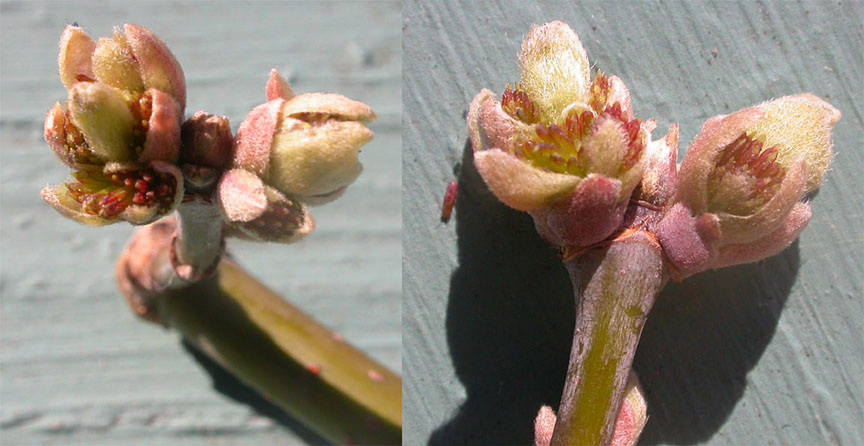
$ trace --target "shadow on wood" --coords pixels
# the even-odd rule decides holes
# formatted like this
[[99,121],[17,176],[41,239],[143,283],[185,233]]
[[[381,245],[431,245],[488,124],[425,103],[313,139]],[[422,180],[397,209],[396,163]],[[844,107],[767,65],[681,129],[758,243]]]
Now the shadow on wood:
[[328,444],[324,439],[298,421],[287,414],[258,393],[243,383],[220,365],[211,359],[185,340],[180,340],[183,347],[211,378],[213,389],[239,403],[247,405],[257,414],[268,418],[291,430],[294,434],[303,439],[306,443],[314,445],[324,445]]
[[557,405],[566,372],[573,326],[574,306],[569,278],[556,252],[539,237],[529,216],[504,206],[488,190],[474,167],[470,143],[464,149],[455,214],[459,265],[451,278],[446,321],[447,338],[456,373],[466,388],[467,399],[452,420],[437,429],[430,438],[430,445],[481,444],[525,444],[533,441],[533,420],[542,404]]
[[[465,444],[530,444],[533,440],[533,420],[542,405],[549,405],[557,410],[566,372],[574,322],[574,306],[572,286],[556,252],[537,235],[530,216],[504,206],[489,192],[473,163],[470,141],[464,148],[455,218],[457,226],[459,266],[451,278],[446,325],[448,342],[456,374],[465,387],[467,398],[452,419],[435,430],[429,440],[431,446]],[[641,442],[648,444],[660,442],[689,443],[704,441],[717,431],[743,394],[747,373],[756,363],[770,340],[798,269],[797,243],[780,255],[757,264],[704,273],[679,284],[670,284],[661,295],[645,327],[634,365],[647,394],[650,418]]]
[[670,283],[658,299],[647,321],[634,362],[634,367],[646,392],[649,420],[639,444],[692,444],[705,442],[721,427],[744,393],[747,383],[747,374],[757,363],[774,335],[779,318],[796,277],[799,266],[798,241],[780,254],[760,262],[699,274],[680,283]]

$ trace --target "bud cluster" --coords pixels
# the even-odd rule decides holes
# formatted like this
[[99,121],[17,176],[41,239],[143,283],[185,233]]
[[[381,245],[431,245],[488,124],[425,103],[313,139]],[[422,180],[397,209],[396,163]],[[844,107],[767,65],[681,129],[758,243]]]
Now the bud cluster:
[[309,234],[314,228],[314,221],[303,203],[314,205],[327,203],[341,196],[362,170],[358,157],[360,147],[372,139],[373,133],[362,124],[374,120],[376,115],[366,105],[339,95],[318,93],[295,95],[285,79],[273,69],[265,88],[267,102],[253,109],[240,126],[234,144],[230,170],[221,178],[217,192],[218,202],[223,216],[236,234],[255,240],[290,243]]
[[185,75],[176,59],[160,39],[145,28],[128,24],[116,29],[112,37],[94,41],[78,26],[67,26],[60,39],[59,73],[69,95],[64,105],[58,103],[46,114],[44,137],[58,158],[72,170],[72,181],[42,190],[42,198],[63,215],[85,224],[99,226],[123,221],[145,225],[169,213],[184,201],[184,194],[215,194],[215,200],[203,196],[204,202],[216,202],[231,234],[262,241],[291,242],[311,233],[315,225],[304,204],[322,204],[338,198],[360,173],[359,148],[373,138],[373,134],[363,124],[376,119],[368,106],[339,95],[316,93],[296,96],[286,81],[273,69],[265,88],[267,102],[251,111],[234,138],[227,118],[199,111],[183,123],[186,95]]
[[525,38],[519,57],[522,75],[516,86],[508,85],[499,103],[491,92],[483,89],[475,98],[468,113],[468,126],[474,151],[475,165],[492,192],[506,205],[531,213],[539,233],[553,245],[575,253],[609,239],[631,227],[640,227],[655,234],[666,255],[672,277],[678,280],[703,270],[758,260],[773,255],[792,243],[811,217],[806,195],[818,188],[831,160],[831,130],[841,113],[820,98],[807,94],[785,97],[709,120],[689,148],[680,168],[676,166],[678,126],[672,125],[666,138],[650,141],[656,123],[633,118],[628,89],[619,78],[598,72],[592,79],[585,51],[575,33],[566,24],[555,22],[533,28]]

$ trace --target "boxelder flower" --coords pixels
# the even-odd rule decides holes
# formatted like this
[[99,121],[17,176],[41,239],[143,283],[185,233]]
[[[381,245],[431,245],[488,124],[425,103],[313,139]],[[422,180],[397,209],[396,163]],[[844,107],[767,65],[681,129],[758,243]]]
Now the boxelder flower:
[[314,222],[303,204],[323,204],[338,198],[363,170],[358,158],[360,147],[372,139],[373,133],[362,124],[377,118],[367,105],[335,94],[312,93],[295,96],[285,80],[273,69],[265,89],[267,102],[253,109],[241,124],[235,139],[232,164],[235,169],[229,172],[220,180],[218,196],[223,214],[236,230],[254,239],[284,242],[294,241],[312,231]]
[[586,54],[576,34],[565,23],[553,22],[532,29],[524,40],[519,58],[522,72],[520,81],[515,87],[507,86],[501,101],[495,100],[492,92],[484,90],[475,97],[469,110],[468,123],[477,168],[493,193],[508,206],[532,213],[539,233],[557,246],[585,246],[603,240],[619,227],[632,192],[639,183],[644,169],[644,152],[655,124],[633,118],[628,90],[619,78],[598,73],[591,79]]
[[69,92],[65,109],[58,103],[47,113],[43,135],[57,157],[73,170],[75,180],[62,185],[44,188],[41,197],[60,213],[81,223],[99,226],[124,220],[134,224],[146,224],[174,209],[183,194],[182,176],[173,163],[177,161],[180,145],[180,127],[185,99],[185,82],[181,68],[164,43],[148,30],[134,25],[124,25],[125,35],[116,30],[113,38],[102,38],[97,44],[79,27],[68,25],[61,36],[59,61],[60,77]]
[[755,261],[777,254],[792,242],[806,225],[811,215],[809,205],[803,199],[818,188],[831,160],[831,129],[841,116],[839,111],[818,97],[808,94],[800,94],[771,101],[724,116],[717,116],[707,122],[692,143],[681,165],[678,188],[673,205],[658,225],[656,234],[674,267],[673,277],[680,279],[709,268],[714,268]]

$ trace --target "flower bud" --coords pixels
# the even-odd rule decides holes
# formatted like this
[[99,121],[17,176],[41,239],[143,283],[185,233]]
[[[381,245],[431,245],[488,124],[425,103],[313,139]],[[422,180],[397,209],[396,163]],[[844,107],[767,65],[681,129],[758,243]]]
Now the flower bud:
[[[682,278],[707,268],[758,260],[777,253],[793,241],[809,220],[809,210],[801,207],[801,199],[818,187],[830,162],[831,154],[831,129],[840,118],[840,112],[814,95],[805,94],[777,99],[729,115],[710,118],[693,142],[681,165],[675,206],[658,225],[657,237],[678,270],[672,277]],[[717,222],[717,233],[713,240],[696,234],[683,235],[698,228],[691,223],[704,220],[706,215]],[[676,264],[676,253],[684,253],[687,249],[707,253],[697,261],[680,259]],[[698,242],[707,244],[699,249],[693,248]]]
[[522,76],[516,87],[508,86],[499,103],[487,89],[475,97],[468,114],[468,125],[474,150],[475,164],[490,189],[501,201],[515,209],[531,212],[540,233],[554,245],[578,247],[604,239],[620,226],[628,200],[641,179],[645,162],[644,152],[655,124],[633,119],[628,90],[619,78],[599,73],[591,80],[585,51],[574,32],[560,21],[532,29],[526,38],[520,56]]
[[115,28],[113,37],[100,39],[96,44],[81,28],[74,26],[67,26],[61,38],[59,62],[61,79],[68,90],[77,83],[97,81],[132,95],[141,94],[150,88],[165,92],[178,102],[182,113],[186,103],[185,77],[179,64],[165,44],[149,30],[139,26],[126,24],[123,28],[124,33]]
[[519,56],[521,70],[520,87],[536,105],[542,117],[549,122],[557,120],[564,109],[574,103],[587,103],[590,74],[589,63],[584,49],[576,33],[566,24],[559,21],[555,21],[531,29],[523,42]]
[[677,166],[678,140],[679,132],[677,124],[671,124],[668,133],[664,138],[649,143],[646,150],[645,159],[645,169],[641,180],[638,199],[645,201],[659,207],[665,206],[674,196],[677,184]]
[[272,69],[265,87],[265,96],[268,102],[269,101],[280,98],[285,100],[289,100],[295,97],[295,95],[291,89],[287,81],[280,75],[276,69]]
[[145,168],[141,168],[135,165],[116,163],[111,163],[104,166],[85,166],[72,174],[75,180],[62,185],[45,187],[42,191],[42,198],[61,214],[80,223],[92,226],[102,226],[122,221],[138,225],[149,223],[173,211],[183,198],[183,180],[182,175],[176,166],[160,161],[155,161]]
[[92,67],[91,58],[97,44],[79,27],[70,25],[63,30],[59,44],[60,49],[58,61],[60,78],[65,87],[69,88],[81,79],[93,80],[95,76]]
[[65,111],[58,102],[45,116],[44,137],[59,159],[74,170],[74,180],[63,185],[44,188],[42,198],[62,214],[84,224],[102,225],[124,220],[134,224],[148,223],[174,209],[182,198],[183,180],[179,170],[171,164],[177,161],[180,145],[180,127],[185,99],[185,86],[182,70],[164,44],[148,30],[132,25],[125,25],[125,35],[116,30],[113,37],[94,42],[78,27],[68,25],[61,36],[59,62],[60,76],[69,93]]
[[182,142],[182,149],[181,158],[182,162],[206,167],[221,168],[228,165],[231,159],[231,150],[233,143],[233,138],[228,117],[212,115],[198,110],[190,119],[183,123],[181,130]]
[[[366,105],[339,95],[315,93],[292,97],[287,85],[273,70],[265,93],[274,98],[253,110],[241,124],[234,145],[234,165],[259,175],[266,183],[283,193],[308,202],[326,202],[336,198],[355,180],[362,170],[358,157],[360,147],[372,139],[373,133],[362,124],[375,119],[375,115]],[[281,95],[292,98],[285,101]]]
[[70,88],[68,106],[72,122],[81,132],[89,148],[95,156],[104,161],[129,161],[136,157],[133,147],[128,143],[133,140],[135,127],[139,120],[132,113],[123,96],[116,90],[102,83],[90,82],[78,82]]
[[285,243],[291,243],[304,237],[314,231],[314,221],[304,205],[298,201],[287,197],[275,189],[264,184],[259,177],[243,169],[232,169],[223,175],[217,189],[217,197],[220,209],[225,219],[236,232],[252,240]]

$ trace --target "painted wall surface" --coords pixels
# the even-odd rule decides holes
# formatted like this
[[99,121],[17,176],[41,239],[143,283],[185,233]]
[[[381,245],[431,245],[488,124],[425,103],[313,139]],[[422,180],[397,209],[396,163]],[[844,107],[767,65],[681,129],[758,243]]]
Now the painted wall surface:
[[[569,280],[556,254],[536,234],[529,216],[504,207],[490,194],[472,165],[464,118],[472,97],[485,87],[500,94],[519,77],[516,53],[529,26],[562,19],[577,31],[595,68],[621,77],[630,89],[636,116],[657,119],[659,138],[673,121],[681,125],[680,156],[706,119],[786,94],[810,91],[834,104],[844,115],[835,129],[836,159],[821,190],[812,203],[814,216],[798,242],[776,257],[757,263],[703,274],[666,288],[649,318],[635,361],[649,404],[649,420],[641,444],[861,444],[864,439],[864,359],[862,284],[864,138],[861,94],[864,90],[862,1],[676,2],[465,2],[424,0],[405,3],[403,20],[405,132],[404,145],[403,311],[405,444],[526,444],[532,440],[532,420],[543,403],[557,407],[565,373],[573,324],[573,303]],[[453,219],[447,226],[438,222],[440,205],[447,182],[458,177],[461,189]]]
[[287,76],[296,92],[335,92],[368,103],[380,118],[370,126],[377,137],[362,150],[363,174],[339,201],[311,210],[317,222],[317,232],[295,245],[266,245],[229,241],[228,249],[260,280],[392,369],[401,372],[401,5],[397,2],[85,2],[3,1],[0,5],[2,31],[2,66],[0,70],[0,154],[2,186],[0,346],[0,444],[13,445],[247,444],[252,445],[319,443],[320,439],[185,349],[176,333],[135,320],[113,285],[113,263],[133,229],[125,223],[94,230],[63,219],[38,198],[41,187],[66,180],[67,173],[42,139],[43,116],[53,103],[66,97],[57,75],[57,42],[64,26],[75,21],[93,37],[110,36],[112,26],[130,22],[149,27],[166,42],[184,68],[188,90],[187,116],[199,109],[229,117],[234,131],[250,109],[264,101],[264,85],[271,67]]

